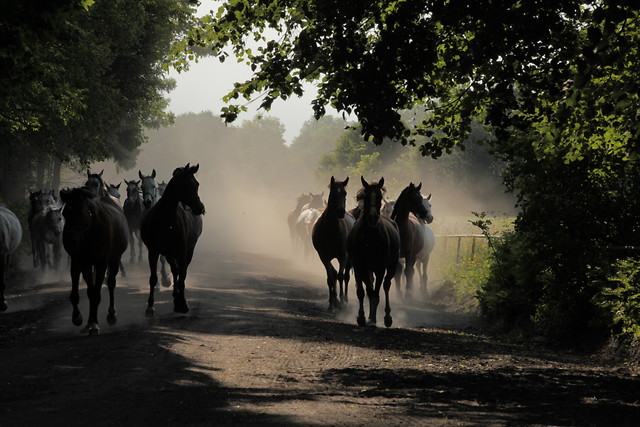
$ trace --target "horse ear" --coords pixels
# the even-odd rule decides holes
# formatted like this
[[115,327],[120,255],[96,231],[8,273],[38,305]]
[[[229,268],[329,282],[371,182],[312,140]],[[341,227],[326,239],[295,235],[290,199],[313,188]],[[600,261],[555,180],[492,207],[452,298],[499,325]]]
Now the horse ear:
[[381,177],[380,181],[379,181],[378,185],[381,189],[384,185],[384,177]]
[[345,180],[342,184],[344,185],[342,186],[347,186],[347,185],[349,181],[349,177],[348,176]]
[[88,167],[87,169],[87,177],[88,179],[91,175],[90,169]]
[[334,185],[335,184],[335,180],[334,176],[331,176],[330,183],[330,185]]
[[136,183],[136,185],[140,185],[141,181],[142,180],[137,180]]
[[141,180],[143,179],[143,175],[140,169],[139,172],[139,176]]
[[432,197],[431,192],[427,198],[427,200],[431,200],[431,195]]
[[369,186],[367,182],[366,181],[362,175],[361,178],[361,182],[363,186],[363,187],[367,188]]
[[66,204],[67,200],[67,198],[69,190],[61,189],[60,192],[60,198],[62,202]]
[[99,177],[102,177],[104,170],[105,169],[101,170],[100,175],[99,173]]
[[420,183],[416,188],[417,191],[420,191],[422,186],[422,183]]
[[199,169],[199,164],[194,165],[196,166],[191,167],[190,173],[191,172],[193,174],[197,173],[197,172]]
[[154,168],[152,171],[151,177],[155,179],[156,175],[156,171]]
[[121,180],[117,186],[115,186],[116,189],[120,189],[120,187],[122,182]]

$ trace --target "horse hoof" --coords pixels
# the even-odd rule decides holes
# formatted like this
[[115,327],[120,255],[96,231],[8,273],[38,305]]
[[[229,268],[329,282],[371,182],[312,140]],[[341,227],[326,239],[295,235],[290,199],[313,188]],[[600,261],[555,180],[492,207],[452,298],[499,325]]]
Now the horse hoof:
[[8,309],[8,305],[6,300],[3,300],[0,304],[0,311],[4,312],[5,311]]
[[384,323],[387,328],[391,327],[392,325],[392,320],[391,316],[385,316]]
[[163,278],[161,282],[162,282],[162,286],[166,288],[171,287],[171,283],[172,284],[170,279],[167,279]]
[[376,328],[377,326],[377,322],[375,320],[369,319],[367,323],[367,326],[372,328]]
[[97,324],[96,324],[89,326],[89,335],[91,336],[96,335],[100,335],[100,330]]
[[116,324],[117,322],[117,318],[115,312],[113,313],[109,313],[107,316],[107,323],[112,326]]
[[75,313],[72,317],[72,323],[76,326],[81,326],[83,322],[83,318],[81,314],[79,312],[76,316]]
[[366,322],[364,318],[365,317],[358,317],[357,320],[358,325],[362,327],[366,326]]
[[184,303],[176,304],[174,304],[174,312],[185,314],[189,312],[189,307],[187,303],[185,301]]
[[148,307],[145,313],[146,317],[154,317],[155,315],[155,308],[153,307]]

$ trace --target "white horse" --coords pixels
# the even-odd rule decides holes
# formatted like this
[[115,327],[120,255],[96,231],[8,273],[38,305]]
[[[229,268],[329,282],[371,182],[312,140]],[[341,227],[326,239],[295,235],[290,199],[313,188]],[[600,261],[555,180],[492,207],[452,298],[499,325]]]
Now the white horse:
[[15,214],[4,206],[0,205],[0,311],[6,311],[8,306],[4,296],[5,286],[5,276],[9,265],[11,254],[17,249],[22,237],[22,229],[19,221]]
[[421,290],[426,296],[427,288],[427,282],[428,278],[427,269],[430,257],[431,254],[435,246],[435,236],[432,229],[428,224],[432,223],[433,220],[432,207],[430,202],[431,198],[431,194],[427,197],[423,197],[423,204],[427,211],[427,215],[424,220],[417,218],[424,233],[424,245],[422,250],[417,254],[416,261],[416,267],[420,276]]
[[303,251],[305,260],[307,260],[312,252],[313,249],[311,236],[313,227],[317,219],[321,216],[324,205],[323,199],[322,199],[324,192],[317,194],[311,194],[311,201],[303,206],[301,212],[296,221],[296,231],[303,244]]

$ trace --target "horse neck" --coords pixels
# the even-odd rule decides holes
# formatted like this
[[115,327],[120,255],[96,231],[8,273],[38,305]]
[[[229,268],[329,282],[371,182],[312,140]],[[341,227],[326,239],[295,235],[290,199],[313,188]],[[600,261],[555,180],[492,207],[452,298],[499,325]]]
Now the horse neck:
[[327,217],[337,217],[338,201],[339,203],[338,196],[336,196],[330,195],[326,208],[323,212],[323,214]]
[[396,201],[393,210],[391,217],[393,219],[397,222],[400,221],[404,221],[408,220],[410,211],[407,202],[406,191],[403,191]]

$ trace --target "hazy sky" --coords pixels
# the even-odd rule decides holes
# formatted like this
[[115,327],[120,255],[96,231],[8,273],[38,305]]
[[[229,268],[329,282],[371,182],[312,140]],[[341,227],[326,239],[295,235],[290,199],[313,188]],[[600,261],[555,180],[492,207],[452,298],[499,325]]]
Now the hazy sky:
[[[222,97],[232,89],[234,81],[244,81],[251,76],[251,70],[244,64],[238,64],[234,58],[228,58],[224,63],[220,63],[217,58],[208,57],[192,64],[187,72],[179,73],[172,71],[169,75],[177,81],[177,88],[169,94],[170,102],[170,110],[177,115],[189,112],[211,111],[215,115],[219,115],[223,106]],[[315,98],[316,91],[313,85],[307,84],[305,94],[302,98],[294,97],[286,101],[278,100],[274,102],[270,111],[262,114],[279,118],[285,126],[285,139],[288,144],[297,136],[303,123],[312,117],[313,113],[311,105],[311,101]],[[261,100],[257,100],[247,106],[248,112],[240,115],[234,124],[241,124],[243,120],[252,119],[257,113],[257,109],[260,104]]]

